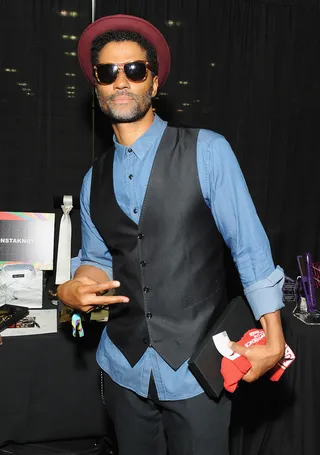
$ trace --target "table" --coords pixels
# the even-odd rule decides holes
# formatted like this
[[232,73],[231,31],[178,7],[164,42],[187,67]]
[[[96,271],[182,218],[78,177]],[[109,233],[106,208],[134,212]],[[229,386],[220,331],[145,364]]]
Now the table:
[[[23,443],[94,437],[101,437],[107,434],[107,417],[100,396],[100,371],[95,359],[96,350],[104,324],[95,322],[86,325],[84,338],[72,338],[71,325],[64,324],[57,334],[53,334],[4,338],[4,342],[0,349],[0,388],[1,392],[0,437],[0,446],[11,440],[18,443]],[[47,304],[46,308],[54,308],[53,304]]]
[[[2,401],[0,422],[0,446],[9,440],[22,443],[96,437],[101,437],[107,434],[109,424],[100,397],[100,382],[99,369],[94,358],[104,324],[98,323],[91,323],[86,328],[86,336],[81,339],[74,339],[68,325],[56,334],[10,338],[5,338],[4,343],[0,350],[0,384]],[[286,339],[297,357],[277,384],[263,378],[252,384],[242,383],[233,396],[232,422],[230,436],[230,455],[317,455],[319,451],[317,440],[319,426],[320,408],[317,391],[320,384],[320,359],[319,355],[320,327],[307,326],[292,316],[292,306],[288,306],[281,311]]]
[[278,383],[274,383],[264,378],[252,384],[247,384],[243,382],[233,397],[230,455],[319,455],[319,449],[318,437],[320,430],[320,399],[318,391],[320,384],[320,326],[308,326],[296,319],[292,314],[293,306],[288,304],[281,312],[286,341],[296,354],[296,359],[286,371]]

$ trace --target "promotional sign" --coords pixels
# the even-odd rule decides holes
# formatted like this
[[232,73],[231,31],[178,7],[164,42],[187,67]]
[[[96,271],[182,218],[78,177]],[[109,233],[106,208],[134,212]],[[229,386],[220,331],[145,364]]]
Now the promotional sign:
[[3,264],[12,263],[23,263],[32,264],[35,268],[43,270],[53,270],[54,224],[55,215],[52,213],[12,212],[0,212],[0,268]]

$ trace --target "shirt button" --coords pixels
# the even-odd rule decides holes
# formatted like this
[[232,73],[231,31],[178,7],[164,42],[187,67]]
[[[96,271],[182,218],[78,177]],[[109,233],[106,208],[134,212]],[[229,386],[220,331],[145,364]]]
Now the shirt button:
[[152,318],[152,313],[150,312],[149,311],[146,315],[147,318],[150,319]]
[[128,152],[130,153],[134,151],[133,150],[132,148],[128,148]]
[[146,344],[150,343],[149,342],[149,341],[146,337],[144,340],[143,338],[143,343]]
[[139,238],[137,239],[141,239],[139,240],[143,239],[144,235],[145,234],[139,233],[137,237]]
[[145,292],[143,293],[147,293],[151,290],[150,289],[149,287],[144,287],[143,291]]
[[133,175],[131,174],[128,176],[131,181],[133,179]]
[[146,261],[141,261],[140,264],[141,267],[145,267],[147,265]]
[[136,214],[138,211],[137,207],[136,209],[135,207],[133,210],[133,214],[134,212]]

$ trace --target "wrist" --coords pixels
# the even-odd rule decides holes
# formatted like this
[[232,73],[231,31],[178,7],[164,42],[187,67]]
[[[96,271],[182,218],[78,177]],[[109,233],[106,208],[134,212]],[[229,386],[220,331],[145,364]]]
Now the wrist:
[[280,340],[278,339],[272,342],[271,343],[268,339],[267,341],[267,345],[270,355],[279,359],[280,359],[283,357],[285,349],[285,343],[284,339]]
[[276,357],[280,358],[284,355],[285,345],[285,341],[281,323],[280,312],[278,311],[276,312],[267,314],[263,316],[260,320],[261,324],[266,336],[266,342],[270,355]]

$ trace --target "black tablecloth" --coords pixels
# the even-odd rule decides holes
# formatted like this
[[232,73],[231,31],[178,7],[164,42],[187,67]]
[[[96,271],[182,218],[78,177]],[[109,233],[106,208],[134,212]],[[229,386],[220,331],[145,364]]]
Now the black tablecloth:
[[320,326],[308,326],[301,322],[292,315],[293,306],[289,305],[281,311],[286,341],[296,354],[296,359],[293,363],[285,372],[279,382],[274,383],[264,378],[252,384],[241,383],[233,398],[233,404],[231,434],[231,455],[318,455],[320,450],[318,439],[320,435],[320,398],[319,394],[320,380]]
[[[1,397],[0,420],[0,446],[10,440],[21,443],[95,437],[100,437],[106,435],[110,426],[100,398],[100,385],[99,369],[96,363],[95,355],[103,325],[99,323],[90,323],[86,328],[85,338],[73,339],[71,332],[71,326],[67,325],[56,334],[10,338],[5,338],[0,350],[0,379]],[[320,384],[320,326],[307,326],[292,316],[292,307],[287,307],[282,310],[284,329],[287,342],[293,349],[297,357],[295,361],[276,384],[264,378],[252,384],[242,383],[233,396],[230,455],[318,455],[319,449],[317,439],[320,428],[320,398],[318,401],[318,388]]]
[[0,446],[9,440],[20,443],[42,441],[49,441],[103,436],[107,434],[106,414],[100,396],[100,373],[95,358],[96,350],[104,324],[95,322],[86,325],[84,338],[72,338],[71,324],[63,324],[65,328],[54,334],[4,338],[4,342],[0,349],[0,384],[1,396],[0,419]]

